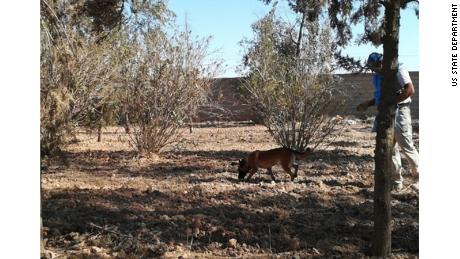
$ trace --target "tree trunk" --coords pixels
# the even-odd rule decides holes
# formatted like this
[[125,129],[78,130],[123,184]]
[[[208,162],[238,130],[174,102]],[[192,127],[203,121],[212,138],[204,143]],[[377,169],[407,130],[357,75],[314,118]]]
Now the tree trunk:
[[44,236],[43,230],[42,217],[40,217],[40,254],[42,258],[45,254]]
[[129,117],[127,112],[124,112],[125,119],[124,121],[124,125],[125,133],[128,134],[130,133],[130,128]]
[[97,142],[101,142],[102,128],[102,122],[100,122],[100,124],[98,126],[98,133]]
[[305,21],[306,14],[306,10],[304,10],[302,14],[301,23],[300,25],[298,37],[296,45],[296,57],[299,57],[300,55],[301,48],[301,44],[303,29]]
[[378,130],[376,138],[375,163],[374,212],[373,256],[389,257],[391,253],[391,187],[392,181],[391,177],[392,167],[392,162],[391,157],[394,144],[394,126],[396,87],[397,83],[396,76],[398,60],[399,29],[400,15],[400,0],[392,0],[386,2],[385,11],[385,35],[383,39],[384,58],[383,63],[383,83],[381,91],[381,100],[377,117],[378,123]]

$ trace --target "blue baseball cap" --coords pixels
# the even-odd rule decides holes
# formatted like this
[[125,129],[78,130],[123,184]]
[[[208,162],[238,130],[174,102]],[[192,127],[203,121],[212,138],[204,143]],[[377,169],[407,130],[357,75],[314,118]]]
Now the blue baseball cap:
[[375,52],[374,52],[370,54],[367,60],[366,66],[370,66],[375,62],[379,61],[383,61],[383,54]]

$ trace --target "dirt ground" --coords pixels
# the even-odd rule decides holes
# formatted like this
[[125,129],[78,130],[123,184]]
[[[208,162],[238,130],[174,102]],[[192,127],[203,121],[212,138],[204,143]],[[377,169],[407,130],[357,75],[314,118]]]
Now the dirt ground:
[[[41,182],[42,194],[42,215],[47,256],[55,258],[220,258],[236,257],[245,258],[301,258],[312,257],[361,258],[369,255],[373,221],[373,167],[374,135],[370,132],[371,122],[354,119],[349,122],[339,137],[331,145],[317,150],[307,159],[299,163],[299,177],[292,182],[280,167],[273,167],[277,179],[274,183],[265,171],[256,174],[250,182],[237,181],[236,167],[229,165],[250,151],[277,147],[263,126],[233,124],[196,127],[192,134],[185,132],[183,141],[167,148],[160,156],[138,157],[130,146],[123,128],[112,127],[105,129],[100,144],[95,135],[82,131],[77,134],[78,141],[66,148],[66,158],[57,160],[47,159],[42,166]],[[393,219],[392,246],[393,258],[418,258],[419,244],[419,197],[417,180],[406,176],[404,189],[392,195],[392,209]],[[413,136],[418,148],[418,133]]]

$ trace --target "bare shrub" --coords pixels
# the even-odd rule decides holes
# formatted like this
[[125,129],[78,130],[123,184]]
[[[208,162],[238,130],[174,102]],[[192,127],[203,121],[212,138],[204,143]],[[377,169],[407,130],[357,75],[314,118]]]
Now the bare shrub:
[[[247,77],[243,85],[243,90],[248,98],[248,102],[260,116],[263,124],[267,127],[277,143],[283,146],[303,152],[309,146],[313,149],[326,142],[333,134],[336,127],[340,122],[335,115],[334,111],[340,107],[339,95],[343,96],[336,86],[339,79],[332,74],[331,67],[333,55],[329,28],[316,22],[309,22],[305,25],[307,33],[303,35],[302,43],[295,42],[293,34],[294,26],[277,19],[273,11],[253,25],[254,39],[243,42],[248,51],[245,56],[245,67],[247,71]],[[299,41],[302,37],[298,37]]]
[[65,137],[76,125],[88,125],[94,123],[91,114],[95,107],[102,106],[111,93],[109,84],[113,72],[107,56],[108,48],[87,40],[81,39],[70,31],[66,31],[70,38],[62,39],[53,39],[54,42],[49,45],[42,45],[41,73],[41,145],[44,152],[49,153],[60,148],[65,141]]
[[208,40],[192,40],[190,31],[179,32],[175,31],[170,35],[158,29],[147,32],[141,39],[128,40],[129,49],[124,49],[124,55],[127,60],[125,68],[126,77],[123,85],[124,97],[122,103],[123,109],[133,126],[130,130],[131,142],[140,152],[151,153],[157,153],[165,146],[175,141],[180,134],[180,130],[188,121],[191,115],[195,113],[200,104],[205,103],[214,73],[218,67],[217,63],[206,63]]
[[66,137],[74,130],[75,126],[86,125],[95,121],[88,122],[92,110],[104,104],[113,91],[110,84],[113,80],[117,70],[112,64],[111,41],[101,41],[96,37],[82,32],[81,27],[76,26],[73,18],[76,11],[68,1],[49,1],[41,0],[41,39],[40,86],[41,92],[40,96],[41,106],[41,154],[51,154],[60,150],[66,141]]
[[[204,64],[206,54],[207,41],[192,40],[188,31],[181,33],[174,30],[173,17],[162,0],[136,1],[117,0],[112,3],[69,1],[58,0],[54,1],[41,0],[41,154],[51,154],[61,149],[70,133],[79,125],[92,129],[98,129],[98,140],[100,141],[102,127],[113,122],[114,113],[135,124],[135,130],[131,132],[134,145],[141,151],[156,152],[173,139],[184,120],[185,114],[190,117],[202,101],[209,86],[212,74]],[[122,12],[129,7],[132,12]]]

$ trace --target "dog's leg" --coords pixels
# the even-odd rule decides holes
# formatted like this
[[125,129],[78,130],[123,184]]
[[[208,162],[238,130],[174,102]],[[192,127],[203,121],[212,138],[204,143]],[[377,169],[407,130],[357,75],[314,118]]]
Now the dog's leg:
[[295,170],[295,173],[293,173],[291,172],[292,160],[286,163],[282,163],[282,167],[284,171],[290,175],[291,179],[291,181],[293,181],[297,175],[297,170]]
[[296,158],[294,154],[293,156],[291,156],[290,166],[288,167],[292,166],[294,169],[294,178],[290,179],[292,180],[296,177],[298,176],[298,166],[299,168],[298,164],[295,163]]
[[267,169],[267,172],[270,174],[272,181],[275,181],[275,177],[271,167]]
[[296,176],[296,175],[292,173],[289,167],[284,168],[283,166],[284,171],[290,175],[291,179],[292,182],[295,178]]
[[296,164],[293,165],[293,166],[295,170],[294,174],[296,178],[298,175],[297,171],[298,173],[298,167],[300,167]]
[[248,176],[246,180],[249,181],[253,175],[257,172],[257,169],[251,169]]
[[296,177],[297,175],[292,173],[289,169],[289,172],[288,172],[291,177],[291,181],[293,181]]

